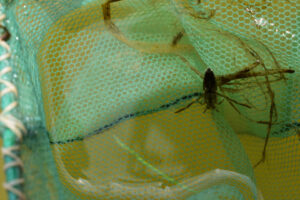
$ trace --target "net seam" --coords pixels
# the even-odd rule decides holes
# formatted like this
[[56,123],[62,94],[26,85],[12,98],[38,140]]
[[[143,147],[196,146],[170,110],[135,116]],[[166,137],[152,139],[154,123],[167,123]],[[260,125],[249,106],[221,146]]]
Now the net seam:
[[[2,110],[0,114],[0,122],[9,130],[16,136],[17,140],[15,145],[8,147],[4,147],[1,149],[3,158],[6,156],[11,158],[12,161],[4,164],[4,172],[10,168],[15,167],[19,167],[21,172],[23,172],[23,162],[19,156],[20,148],[20,142],[22,142],[23,137],[23,133],[26,133],[26,129],[22,122],[12,115],[10,112],[17,107],[18,103],[14,100]],[[17,97],[18,93],[16,86],[8,80],[4,78],[6,74],[12,72],[12,67],[6,65],[0,72],[0,82],[5,88],[0,90],[0,100],[4,99],[4,95],[11,94]],[[0,21],[1,27],[5,33],[0,37],[0,46],[4,48],[7,52],[0,56],[0,62],[3,62],[11,57],[11,51],[10,47],[6,41],[8,40],[10,35],[6,28],[2,25],[3,21],[7,16],[1,12],[0,15]],[[19,199],[24,200],[26,199],[26,197],[22,190],[16,187],[17,186],[24,184],[24,177],[18,177],[14,180],[10,181],[3,184],[3,186],[7,191],[12,193],[16,195]],[[2,8],[2,4],[0,4],[0,8]]]
[[180,98],[166,104],[164,104],[157,108],[149,110],[136,112],[137,113],[126,114],[110,123],[103,126],[102,127],[83,136],[80,136],[73,139],[62,140],[50,141],[50,144],[64,144],[77,141],[81,141],[88,137],[96,135],[108,129],[125,120],[144,115],[160,111],[167,109],[184,101],[191,100],[192,98],[201,96],[202,94],[201,92],[197,92],[189,95],[186,95]]

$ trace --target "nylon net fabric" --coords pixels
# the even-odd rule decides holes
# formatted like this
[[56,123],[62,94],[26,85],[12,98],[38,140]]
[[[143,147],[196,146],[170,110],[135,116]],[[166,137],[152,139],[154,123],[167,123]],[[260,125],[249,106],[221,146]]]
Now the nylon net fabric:
[[[7,26],[14,37],[9,41],[13,52],[12,64],[15,70],[14,82],[19,87],[19,114],[30,132],[21,149],[25,168],[25,192],[29,199],[234,199],[257,199],[258,191],[251,191],[246,187],[233,181],[212,181],[210,187],[203,189],[200,181],[204,174],[215,169],[229,170],[246,176],[262,193],[265,199],[295,199],[300,196],[299,186],[300,174],[300,146],[299,79],[299,32],[297,8],[299,1],[249,1],[145,0],[123,0],[109,3],[111,20],[104,20],[105,0],[37,0],[14,0],[6,4]],[[253,65],[257,60],[261,61],[252,73],[289,69],[295,70],[294,74],[277,73],[273,76],[268,74],[261,77],[250,77],[220,92],[234,100],[251,105],[251,109],[238,105],[234,108],[229,101],[219,96],[216,108],[204,111],[207,105],[195,103],[189,108],[179,113],[175,112],[203,94],[203,80],[195,70],[203,75],[208,66],[219,77],[234,73]],[[271,129],[271,135],[267,148],[266,161],[253,170],[253,166],[261,157],[268,125],[256,121],[269,121],[271,101],[268,85],[275,94],[276,120]]]

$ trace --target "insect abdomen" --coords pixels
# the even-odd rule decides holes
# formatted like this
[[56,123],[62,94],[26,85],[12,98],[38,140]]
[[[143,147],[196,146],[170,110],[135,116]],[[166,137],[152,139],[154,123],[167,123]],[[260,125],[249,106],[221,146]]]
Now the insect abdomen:
[[217,89],[217,85],[215,76],[213,72],[210,68],[208,68],[205,73],[203,82],[204,98],[205,103],[207,107],[205,108],[210,109],[210,108],[214,109],[215,107],[216,102],[217,104],[217,93],[216,95]]

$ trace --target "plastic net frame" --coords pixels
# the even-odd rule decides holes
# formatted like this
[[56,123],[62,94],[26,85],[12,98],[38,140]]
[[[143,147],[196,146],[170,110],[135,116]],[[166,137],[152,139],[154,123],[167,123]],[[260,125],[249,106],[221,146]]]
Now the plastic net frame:
[[[59,130],[59,132],[51,135],[51,137],[52,137],[50,141],[53,145],[53,146],[62,143],[60,144],[64,144],[66,142],[79,141],[83,138],[85,138],[85,136],[82,137],[82,135],[74,134],[76,131],[74,128],[75,132],[70,131],[72,132],[72,134],[70,135],[64,135],[59,133],[67,132],[65,133],[70,133],[69,129],[68,131],[67,129],[63,130],[62,128],[66,128],[63,126],[65,122],[60,124],[59,121],[59,119],[64,118],[60,116],[57,119],[53,118],[54,119],[52,122],[48,122],[47,126],[51,133],[53,133],[57,130]],[[288,125],[283,129],[286,131],[281,131],[282,128],[281,127],[275,128],[273,134],[276,133],[281,134],[284,132],[289,132],[289,134],[294,135],[296,134],[292,131],[290,130],[294,130],[296,126],[293,125],[297,124],[297,121],[293,121],[290,123],[285,124]],[[51,103],[53,103],[53,98],[51,101],[51,95],[46,98],[47,101],[49,101],[44,103],[47,104],[46,109],[48,109],[45,114],[47,119],[51,119],[53,116],[57,116],[57,111],[53,110],[52,112],[51,107]],[[133,42],[134,46],[133,45],[134,48],[139,50],[140,51],[147,51],[147,48],[152,48],[155,41],[151,43],[142,43],[134,44],[134,42]],[[59,10],[59,8],[62,8],[70,3],[71,3],[71,1],[67,1],[62,3],[61,7],[59,6],[55,8],[55,6],[52,6],[56,9],[52,9],[50,8],[47,12],[51,13]],[[87,124],[82,126],[83,128],[86,127],[92,127],[89,129],[93,130],[94,129],[96,130],[95,133],[100,132],[103,130],[95,129],[100,126],[99,125],[97,125],[94,127],[93,128],[93,124]],[[56,37],[60,39],[64,36],[62,36],[56,35],[55,34],[55,29],[52,30],[48,32],[49,37],[50,36],[54,38]],[[45,87],[42,89],[49,90],[44,93],[51,93],[51,89],[46,87],[44,86],[48,84],[46,80],[40,87]],[[128,22],[128,20],[124,20],[125,23],[124,24],[120,23],[117,25],[119,25],[122,32],[127,32],[121,27],[124,26],[126,31],[126,22]],[[57,159],[59,164],[57,165],[59,166],[64,166],[66,161],[65,161],[58,159]],[[135,39],[137,38],[130,39],[130,38],[125,41],[124,41],[124,37],[119,40],[123,40],[123,42],[129,41],[140,41]],[[118,12],[115,11],[112,16],[113,16],[114,19],[118,18]],[[58,18],[65,15],[58,12],[56,16],[53,18],[57,17]],[[209,63],[212,66],[217,64],[211,63],[210,62],[212,61],[208,60],[205,60],[205,63]],[[23,32],[28,32],[28,34],[31,30],[30,29],[34,26],[30,27],[30,26]],[[109,122],[105,123],[103,121],[103,126],[101,126],[99,127],[102,127],[105,129],[105,127],[108,123],[108,125],[110,124]],[[188,24],[190,25],[187,29],[187,33],[189,29],[194,27],[193,24]],[[125,0],[124,1],[124,8],[131,8],[129,7],[131,6],[128,7],[129,3],[127,6]],[[41,1],[41,3],[44,3],[44,5],[51,7],[50,4],[45,3],[46,2]],[[233,6],[237,4],[236,2],[240,3],[241,1],[232,1],[231,3],[233,2]],[[66,28],[70,28],[69,32],[70,31],[75,31],[76,33],[76,30],[72,30],[73,27],[71,26]],[[49,54],[48,58],[46,56],[46,59],[52,59],[54,58]],[[47,69],[45,69],[44,74],[48,74],[47,73],[51,74],[53,72],[47,72]],[[75,6],[71,6],[70,10],[75,9],[76,11],[76,4]],[[161,47],[161,44],[159,44],[162,50],[163,49],[167,49],[169,44],[165,45],[167,47],[165,48]],[[219,69],[219,73],[225,73],[223,70]],[[57,110],[63,110],[63,106],[58,106],[61,107]],[[47,43],[44,43],[45,49],[47,49]],[[40,54],[43,55],[47,54],[47,51],[46,51],[43,53]],[[256,5],[258,6],[262,6],[261,2]],[[152,109],[152,112],[156,112],[158,110]],[[187,76],[191,76],[191,73],[187,73]],[[139,113],[139,115],[143,115],[147,113]],[[293,119],[298,119],[297,116],[294,116]],[[124,11],[123,15],[127,16],[126,15],[126,11]],[[215,70],[218,72],[218,68],[216,66]],[[163,104],[161,105],[169,106],[169,104]],[[101,5],[105,2],[102,2],[97,5]],[[255,19],[255,17],[253,13],[251,14],[253,14],[252,18]],[[87,134],[91,133],[90,131],[86,131]],[[122,13],[120,11],[120,15],[122,19]],[[170,39],[172,39],[173,35],[170,35]],[[52,48],[54,47],[48,46],[50,50]],[[239,129],[241,127],[235,127],[235,129]],[[62,149],[68,149],[68,147],[64,148],[62,146]],[[260,132],[264,134],[266,132],[264,131]],[[114,5],[118,8],[118,4]],[[256,26],[260,26],[259,22]],[[96,9],[100,9],[101,8],[100,6]],[[191,37],[195,37],[191,34],[190,35]],[[47,78],[48,75],[47,75],[43,78]],[[71,149],[74,148],[71,144]],[[292,90],[297,94],[298,93],[294,91],[295,89]],[[71,14],[69,17],[72,19]],[[130,42],[129,45],[131,44],[132,46],[132,42]],[[160,53],[166,53],[164,52],[157,52]],[[297,63],[292,63],[292,64],[296,64],[297,67]],[[25,4],[29,2],[31,2],[29,1],[27,2],[25,2]],[[138,39],[138,35],[133,37],[137,37]],[[153,49],[150,49],[150,51],[153,51]],[[44,65],[42,64],[45,64],[41,62],[40,64]],[[150,108],[152,108],[152,105],[150,105]],[[67,154],[66,154],[66,156],[71,156]],[[74,1],[74,5],[76,2],[77,1]],[[191,89],[191,93],[193,90],[194,89]],[[55,35],[54,37],[50,35]],[[176,50],[181,49],[179,48],[175,50],[178,51]],[[166,50],[169,52],[170,52],[170,50]],[[67,24],[68,24],[68,22],[64,23]],[[119,35],[115,36],[118,37],[119,37]],[[289,64],[290,67],[292,65],[290,64]],[[54,126],[50,125],[53,124],[54,124]],[[25,10],[26,10],[25,6],[24,9]],[[206,14],[204,11],[204,15]],[[131,52],[129,53],[129,57]],[[176,102],[176,98],[175,100],[174,102]],[[122,116],[126,116],[128,115],[124,115]],[[66,174],[67,174],[66,170],[65,173]],[[65,5],[62,4],[66,3],[65,4]],[[71,21],[70,24],[72,24]],[[228,61],[229,63],[231,62],[229,61]],[[230,71],[230,69],[227,70]],[[172,102],[170,103],[171,105],[172,103]],[[222,120],[223,119],[219,120],[222,121]],[[110,128],[108,127],[106,127],[106,128]],[[93,135],[93,134],[94,133],[90,134]],[[23,9],[18,9],[21,10]],[[95,17],[96,18],[99,16]],[[134,17],[136,16],[131,16]],[[24,23],[23,26],[24,28]],[[175,30],[174,33],[176,32]],[[113,43],[115,42],[114,40]],[[187,48],[182,48],[185,49]],[[242,63],[244,62],[239,62]],[[231,112],[226,112],[229,113]],[[80,126],[79,129],[81,128]]]

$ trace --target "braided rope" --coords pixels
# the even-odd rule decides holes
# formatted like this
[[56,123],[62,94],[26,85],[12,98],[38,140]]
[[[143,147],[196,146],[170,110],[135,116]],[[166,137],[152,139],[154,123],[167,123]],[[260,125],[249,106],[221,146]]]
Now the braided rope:
[[[7,170],[13,167],[19,167],[22,172],[23,170],[23,165],[22,161],[18,155],[18,152],[20,152],[20,148],[19,143],[22,141],[23,133],[26,133],[26,130],[22,122],[9,113],[17,107],[18,103],[15,101],[13,101],[3,109],[0,113],[0,122],[7,128],[16,136],[17,140],[16,145],[11,146],[2,148],[2,155],[9,157],[13,160],[12,161],[4,164],[4,170]],[[10,66],[5,66],[0,72],[0,83],[6,87],[0,91],[0,100],[2,101],[3,97],[7,94],[11,93],[16,97],[18,94],[17,89],[14,84],[3,78],[13,70]],[[21,190],[16,187],[24,183],[24,179],[20,177],[16,179],[5,183],[3,185],[6,190],[14,194],[22,200],[26,200],[25,194]],[[2,25],[0,25],[0,29],[1,27],[5,33],[0,37],[0,46],[4,48],[7,52],[0,56],[0,62],[5,60],[11,57],[11,50],[9,46],[5,41],[9,39],[10,35],[6,28]],[[2,21],[6,18],[5,14],[1,13],[0,16],[0,24],[2,24]],[[0,7],[2,7],[1,3]]]

